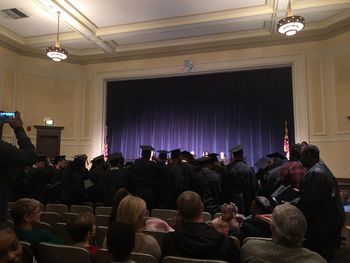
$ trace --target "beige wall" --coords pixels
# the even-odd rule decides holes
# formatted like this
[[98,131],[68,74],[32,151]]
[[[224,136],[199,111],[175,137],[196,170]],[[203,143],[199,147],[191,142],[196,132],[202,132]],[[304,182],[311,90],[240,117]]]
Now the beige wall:
[[[104,81],[110,79],[138,78],[169,75],[185,75],[183,61],[190,58],[194,64],[194,70],[191,74],[218,71],[240,70],[246,68],[272,67],[290,64],[293,68],[293,82],[295,125],[296,137],[298,141],[306,140],[319,146],[321,151],[321,156],[337,177],[350,178],[350,121],[347,117],[350,113],[350,32],[328,40],[298,44],[191,54],[184,56],[166,56],[159,58],[92,64],[83,66],[52,62],[45,58],[41,59],[22,57],[0,47],[0,108],[7,110],[17,109],[23,112],[24,126],[42,124],[45,117],[53,117],[58,125],[64,126],[61,152],[69,156],[77,153],[86,152],[90,157],[101,153],[103,138],[103,126],[105,119],[105,92]],[[13,137],[8,129],[4,131],[5,139],[12,141]],[[35,130],[28,134],[35,140]]]

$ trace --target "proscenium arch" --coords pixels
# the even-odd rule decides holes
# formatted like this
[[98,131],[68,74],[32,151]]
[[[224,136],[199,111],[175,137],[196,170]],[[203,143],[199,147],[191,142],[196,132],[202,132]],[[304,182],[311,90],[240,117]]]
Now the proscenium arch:
[[194,68],[193,72],[184,72],[183,60],[179,59],[179,63],[175,65],[160,65],[159,67],[118,69],[114,71],[102,72],[96,73],[95,86],[93,93],[94,97],[92,123],[92,156],[99,156],[103,151],[105,131],[107,98],[107,82],[115,80],[123,80],[182,76],[198,74],[205,74],[249,70],[256,69],[273,68],[290,66],[292,69],[293,105],[294,117],[294,133],[296,142],[308,141],[309,137],[308,122],[307,93],[305,67],[305,59],[302,53],[295,53],[282,56],[272,56],[256,58],[232,59],[214,61],[206,62],[207,61],[194,60]]

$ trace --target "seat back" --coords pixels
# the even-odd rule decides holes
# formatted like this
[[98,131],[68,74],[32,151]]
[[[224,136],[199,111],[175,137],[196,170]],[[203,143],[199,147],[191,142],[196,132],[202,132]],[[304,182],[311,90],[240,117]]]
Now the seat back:
[[59,213],[53,212],[41,212],[40,220],[43,222],[47,223],[51,226],[53,227],[56,223],[61,222],[62,218],[62,217]]
[[95,216],[96,222],[96,226],[101,226],[108,227],[109,215],[97,215]]
[[60,214],[62,216],[63,216],[65,212],[66,214],[68,211],[68,206],[63,204],[46,204],[45,211],[48,212],[54,212]]
[[158,231],[148,230],[143,230],[143,232],[154,237],[158,243],[161,250],[162,250],[164,236],[167,232]]
[[81,213],[88,212],[92,213],[94,212],[92,207],[87,205],[71,205],[70,208],[70,212],[73,213]]
[[166,209],[153,209],[151,212],[151,216],[154,217],[156,217],[162,219],[166,221],[168,219],[174,219],[176,217],[177,213],[177,211],[176,210]]
[[202,212],[202,217],[204,221],[211,221],[212,219],[212,217],[210,213],[206,212]]
[[108,229],[108,227],[101,226],[97,226],[96,228],[96,232],[95,236],[96,242],[98,247],[103,247],[103,244],[105,240]]
[[62,221],[65,223],[66,223],[70,222],[72,218],[76,217],[78,214],[79,213],[64,213]]
[[91,258],[90,254],[86,249],[78,247],[62,245],[57,245],[46,243],[39,243],[38,248],[39,262],[44,263],[48,263],[77,262],[91,263]]
[[221,216],[223,214],[221,213],[216,213],[215,215],[214,213],[213,219],[215,219]]
[[53,230],[54,234],[62,240],[63,240],[64,244],[68,245],[72,245],[75,243],[71,236],[69,234],[67,230],[67,226],[66,223],[56,223],[53,228]]
[[182,257],[181,257],[168,256],[163,258],[162,263],[225,263],[226,261],[217,260],[201,259],[186,258]]
[[130,259],[136,262],[141,263],[157,263],[157,261],[155,257],[149,254],[134,252],[132,252],[130,256]]
[[233,242],[239,251],[241,245],[240,242],[240,241],[237,237],[231,236],[230,237],[230,238]]
[[96,255],[95,262],[96,263],[108,263],[112,262],[112,257],[110,253],[105,249],[99,249]]
[[95,214],[98,215],[108,215],[108,217],[111,213],[112,209],[112,207],[104,207],[98,206],[100,207],[96,207],[95,210]]

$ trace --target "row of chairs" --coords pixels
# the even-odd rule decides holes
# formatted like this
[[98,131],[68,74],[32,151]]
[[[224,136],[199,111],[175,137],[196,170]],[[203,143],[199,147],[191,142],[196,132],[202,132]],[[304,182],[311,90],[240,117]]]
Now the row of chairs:
[[[38,255],[41,263],[47,263],[77,262],[91,263],[92,261],[91,257],[88,251],[82,248],[70,246],[60,245],[55,245],[47,243],[40,243],[38,247]],[[225,261],[215,260],[210,260],[196,259],[177,257],[168,256],[168,257],[163,258],[162,263],[190,263],[192,262],[197,263],[225,263]],[[132,252],[130,258],[132,260],[136,262],[143,263],[158,263],[155,257],[149,254]],[[112,262],[112,258],[106,249],[100,249],[97,253],[95,261],[97,263],[108,263]],[[30,245],[27,243],[23,243],[23,245]]]

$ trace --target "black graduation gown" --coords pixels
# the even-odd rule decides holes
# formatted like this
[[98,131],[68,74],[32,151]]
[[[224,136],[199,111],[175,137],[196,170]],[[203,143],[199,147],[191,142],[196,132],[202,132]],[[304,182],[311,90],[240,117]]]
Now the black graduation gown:
[[305,245],[308,248],[317,252],[328,260],[332,257],[335,249],[340,243],[340,232],[345,220],[345,215],[343,206],[339,194],[339,190],[337,182],[334,176],[327,166],[323,162],[319,162],[306,172],[301,188],[300,195],[300,200],[297,205],[304,215],[307,221],[307,231],[305,236],[306,240]]
[[126,170],[123,168],[112,168],[109,170],[105,171],[103,175],[101,176],[99,184],[99,188],[101,189],[103,196],[103,201],[105,206],[113,206],[115,193],[121,188],[126,186]]
[[251,205],[251,204],[255,197],[257,185],[255,175],[254,169],[248,165],[243,161],[235,161],[231,167],[232,167],[227,177],[227,185],[224,187],[227,187],[225,193],[231,193],[231,200],[235,200],[235,195],[242,194],[243,196],[244,207],[239,207],[241,204],[237,204],[240,210],[247,214]]
[[140,197],[146,201],[148,210],[151,210],[156,207],[155,193],[156,189],[156,178],[157,168],[155,163],[145,159],[141,159],[136,162],[129,170],[128,178],[127,182],[128,188],[127,186],[128,191],[135,195]]
[[164,208],[169,209],[175,209],[177,208],[176,201],[179,195],[184,191],[188,190],[190,185],[189,175],[185,174],[184,172],[186,168],[181,166],[180,164],[169,164],[165,172],[164,183],[164,192],[163,196],[164,200]]
[[83,177],[84,172],[80,172],[72,170],[68,168],[64,171],[62,185],[63,189],[62,194],[62,202],[68,205],[77,204],[81,204],[81,203],[86,201],[87,199],[87,194],[85,188]]
[[205,210],[213,215],[214,214],[218,212],[220,212],[220,208],[222,200],[222,196],[221,179],[220,175],[215,171],[211,170],[208,168],[202,168],[201,171],[204,184],[204,190],[202,198],[205,208]]

